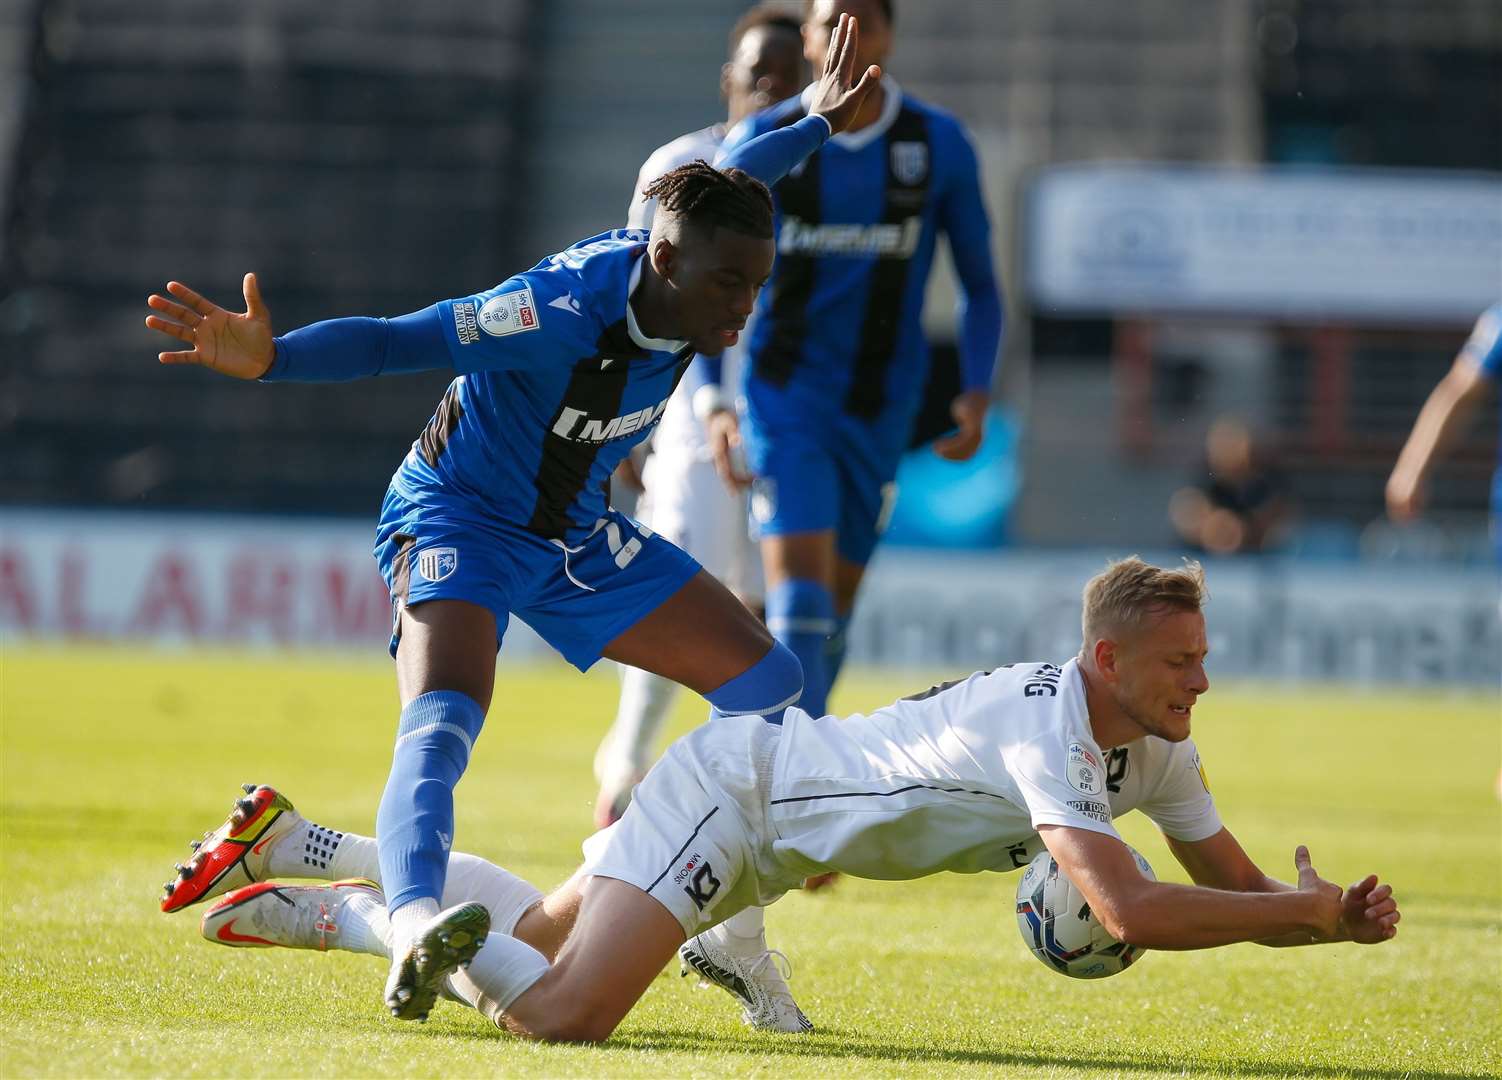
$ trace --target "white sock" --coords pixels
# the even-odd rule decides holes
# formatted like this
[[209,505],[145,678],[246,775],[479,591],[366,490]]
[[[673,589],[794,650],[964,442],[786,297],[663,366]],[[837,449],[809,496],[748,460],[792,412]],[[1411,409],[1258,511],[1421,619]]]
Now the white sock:
[[[310,877],[330,881],[362,877],[380,883],[378,845],[374,838],[346,832],[338,833],[310,823],[306,833],[296,830],[276,843],[268,864],[270,876]],[[451,853],[440,907],[444,908],[470,901],[480,901],[490,911],[493,931],[510,935],[523,914],[542,898],[542,893],[529,883],[485,859],[467,853]],[[327,858],[317,857],[315,866],[304,862],[311,856],[303,849],[313,843],[314,832],[338,837]]]
[[595,758],[596,779],[602,784],[619,784],[646,771],[652,757],[652,750],[677,692],[677,683],[637,668],[623,667],[617,717],[602,742]]
[[392,927],[383,903],[374,897],[366,895],[354,895],[345,900],[339,919],[339,949],[370,954],[390,959]]
[[471,901],[483,903],[490,913],[492,933],[510,935],[525,912],[542,899],[543,895],[536,887],[499,866],[473,855],[453,852],[449,860],[442,901],[444,907]]
[[764,935],[765,923],[765,908],[752,906],[739,912],[720,923],[716,929],[721,931],[722,940],[729,939],[729,944],[754,947],[758,952],[766,948]]
[[375,880],[375,874],[361,871],[339,872],[342,855],[349,858],[345,850],[353,836],[306,821],[279,839],[270,849],[267,866],[268,877],[297,877],[331,881],[349,877],[366,877]]
[[421,897],[404,904],[394,911],[388,911],[391,929],[391,940],[393,956],[402,953],[424,925],[438,914],[440,910],[437,899]]
[[542,954],[522,941],[504,934],[491,933],[468,968],[456,971],[448,980],[450,988],[464,1001],[498,1024],[500,1014],[549,971],[551,965]]

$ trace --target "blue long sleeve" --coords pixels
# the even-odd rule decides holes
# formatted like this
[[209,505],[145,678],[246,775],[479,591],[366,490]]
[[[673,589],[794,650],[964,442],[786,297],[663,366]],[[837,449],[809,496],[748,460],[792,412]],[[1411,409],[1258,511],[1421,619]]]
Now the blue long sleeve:
[[990,225],[980,188],[978,163],[966,139],[956,184],[940,206],[941,221],[947,237],[961,289],[957,310],[960,323],[958,346],[963,390],[990,389],[999,354],[1004,327],[1004,313],[990,247]]
[[717,168],[740,168],[771,188],[794,168],[820,148],[831,135],[831,125],[821,116],[806,116],[793,124],[767,132],[736,146],[717,161]]
[[451,366],[450,354],[444,335],[440,305],[433,305],[420,311],[391,319],[360,317],[342,318],[315,323],[275,338],[275,358],[272,366],[260,381],[326,382],[344,381],[380,375],[400,374]]

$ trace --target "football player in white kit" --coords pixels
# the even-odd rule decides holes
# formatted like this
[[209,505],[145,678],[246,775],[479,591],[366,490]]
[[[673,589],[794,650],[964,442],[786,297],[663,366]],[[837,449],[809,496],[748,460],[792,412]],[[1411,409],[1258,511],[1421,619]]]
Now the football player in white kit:
[[[754,611],[762,606],[761,558],[749,535],[745,499],[732,494],[717,476],[702,423],[708,404],[702,396],[695,410],[693,373],[675,391],[653,436],[641,477],[644,492],[635,516],[647,526],[692,555]],[[657,177],[698,158],[713,164],[728,130],[745,117],[798,92],[807,80],[799,19],[777,4],[762,4],[743,14],[731,32],[729,58],[722,69],[721,90],[728,107],[727,120],[684,135],[655,150],[642,165],[628,213],[628,228],[650,229],[656,203],[641,193]],[[624,666],[617,716],[597,750],[593,767],[600,786],[594,812],[596,828],[603,828],[622,816],[633,787],[642,779],[653,758],[654,744],[678,690],[678,684],[640,669]]]
[[[620,822],[586,840],[583,866],[547,898],[509,872],[473,857],[454,855],[448,888],[491,909],[493,929],[471,966],[450,978],[449,992],[514,1034],[546,1040],[597,1041],[607,1038],[680,946],[699,947],[705,930],[750,905],[769,903],[813,873],[831,871],[874,879],[908,879],[946,871],[1013,871],[1046,845],[1113,937],[1152,949],[1197,949],[1245,941],[1281,946],[1347,941],[1375,944],[1393,938],[1400,915],[1390,888],[1371,875],[1344,890],[1318,876],[1303,845],[1295,849],[1296,886],[1273,880],[1255,865],[1221,821],[1189,735],[1194,704],[1207,689],[1203,574],[1197,563],[1166,571],[1133,558],[1112,564],[1085,587],[1081,654],[1063,664],[1020,663],[925,691],[866,716],[813,718],[792,708],[780,728],[751,717],[717,720],[676,741],[644,780]],[[374,882],[286,885],[264,880],[228,894],[203,917],[204,936],[231,945],[334,949],[386,954],[391,929]],[[331,877],[375,873],[374,840],[312,826],[286,805],[291,827],[243,867],[252,880],[280,873]],[[1196,885],[1155,882],[1142,876],[1111,820],[1134,808],[1151,817]],[[739,995],[757,992],[739,961],[705,947],[694,966]],[[338,837],[322,870],[309,871],[304,850],[315,832],[327,855],[330,835]]]

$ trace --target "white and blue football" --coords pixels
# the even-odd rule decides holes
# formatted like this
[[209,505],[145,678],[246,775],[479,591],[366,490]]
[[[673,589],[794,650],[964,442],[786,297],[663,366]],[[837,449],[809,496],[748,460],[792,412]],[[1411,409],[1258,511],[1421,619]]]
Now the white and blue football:
[[[1032,954],[1051,969],[1073,978],[1096,979],[1114,975],[1131,965],[1144,950],[1113,938],[1093,915],[1087,901],[1046,849],[1032,859],[1019,882],[1016,895],[1016,912],[1019,929]],[[1138,852],[1129,848],[1142,874],[1150,880],[1157,880],[1149,864]]]

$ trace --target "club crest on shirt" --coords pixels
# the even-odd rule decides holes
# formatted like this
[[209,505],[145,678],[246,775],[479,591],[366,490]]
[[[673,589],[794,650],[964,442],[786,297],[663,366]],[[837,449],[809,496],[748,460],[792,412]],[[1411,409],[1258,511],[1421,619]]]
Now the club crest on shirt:
[[518,290],[501,294],[488,300],[479,311],[478,320],[480,329],[492,336],[499,337],[537,329],[539,325],[538,314],[530,286]]
[[912,185],[920,183],[927,175],[929,167],[928,146],[923,142],[900,141],[890,144],[890,158],[892,174],[903,184]]
[[453,547],[438,547],[424,550],[419,553],[417,561],[418,573],[429,582],[439,582],[450,576],[457,568],[457,549]]
[[1066,777],[1071,787],[1085,795],[1093,796],[1101,794],[1104,789],[1103,769],[1098,757],[1081,742],[1075,741],[1069,745]]

